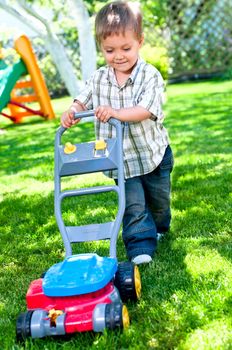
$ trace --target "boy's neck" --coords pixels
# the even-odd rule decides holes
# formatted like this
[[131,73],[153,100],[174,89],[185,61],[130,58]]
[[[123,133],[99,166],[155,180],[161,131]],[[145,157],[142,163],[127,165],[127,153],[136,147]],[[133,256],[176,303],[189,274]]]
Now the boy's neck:
[[130,76],[131,74],[138,62],[138,59],[137,61],[133,67],[132,67],[130,71],[124,72],[118,71],[114,69],[114,72],[117,82],[119,85],[120,86],[124,85]]
[[131,72],[126,73],[117,71],[114,71],[117,82],[119,86],[121,86],[125,84],[131,74]]

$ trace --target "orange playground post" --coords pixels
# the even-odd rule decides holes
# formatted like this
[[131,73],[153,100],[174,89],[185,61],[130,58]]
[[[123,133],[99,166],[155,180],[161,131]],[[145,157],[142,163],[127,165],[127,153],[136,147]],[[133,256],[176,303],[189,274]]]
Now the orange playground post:
[[[20,56],[20,60],[12,67],[4,66],[1,72],[3,84],[0,87],[0,96],[2,100],[2,106],[0,103],[0,112],[3,115],[9,118],[14,122],[20,122],[24,116],[39,115],[47,119],[52,119],[55,117],[48,90],[40,69],[38,65],[37,60],[29,40],[26,35],[21,36],[15,40],[15,49]],[[29,88],[34,92],[31,94],[19,94],[19,89],[26,89]],[[37,102],[39,105],[39,110],[32,109],[30,106],[30,102]],[[1,112],[1,111],[6,106],[10,112],[10,115]],[[29,78],[22,80],[22,76],[29,75]]]

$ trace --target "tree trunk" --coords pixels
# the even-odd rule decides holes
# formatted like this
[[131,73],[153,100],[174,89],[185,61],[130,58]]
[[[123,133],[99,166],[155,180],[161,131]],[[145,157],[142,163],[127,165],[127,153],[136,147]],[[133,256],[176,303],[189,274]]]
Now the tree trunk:
[[80,82],[77,78],[74,72],[74,68],[71,62],[68,58],[64,47],[55,34],[50,32],[46,37],[45,40],[45,45],[53,60],[58,70],[61,77],[64,82],[67,89],[70,95],[74,98],[76,97],[79,92],[80,88]]
[[[18,5],[20,6],[20,10],[18,10],[11,5],[8,1],[4,0],[0,0],[0,8],[6,11],[16,18],[29,27],[43,39],[46,47],[52,58],[62,79],[63,80],[68,91],[71,96],[74,97],[79,93],[80,86],[80,82],[74,73],[74,68],[71,62],[66,54],[65,48],[56,35],[52,32],[50,24],[34,10],[32,6],[29,6],[26,2],[22,0],[18,1]],[[28,15],[37,19],[33,21],[28,18]]]
[[68,5],[70,9],[70,12],[75,19],[77,27],[78,33],[78,37],[80,48],[80,57],[82,77],[84,81],[88,79],[96,69],[96,47],[89,15],[82,0],[67,0]]

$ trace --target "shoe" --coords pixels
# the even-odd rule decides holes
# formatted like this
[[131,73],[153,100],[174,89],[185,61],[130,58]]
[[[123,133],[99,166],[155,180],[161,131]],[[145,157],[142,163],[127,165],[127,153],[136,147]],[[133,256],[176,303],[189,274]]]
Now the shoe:
[[146,263],[150,263],[152,260],[151,256],[146,254],[141,254],[143,255],[139,255],[131,259],[133,260],[131,260],[134,264],[138,265]]
[[163,239],[164,237],[164,233],[158,233],[157,231],[157,241],[159,241]]

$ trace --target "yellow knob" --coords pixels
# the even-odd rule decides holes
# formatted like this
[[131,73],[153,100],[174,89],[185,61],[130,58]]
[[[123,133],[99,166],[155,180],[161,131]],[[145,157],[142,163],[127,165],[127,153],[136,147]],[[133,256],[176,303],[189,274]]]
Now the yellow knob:
[[105,141],[103,140],[96,140],[95,145],[95,150],[105,150],[107,145]]
[[70,154],[75,152],[76,150],[76,146],[69,142],[68,141],[65,145],[64,149],[64,153],[66,154]]

